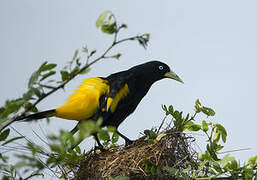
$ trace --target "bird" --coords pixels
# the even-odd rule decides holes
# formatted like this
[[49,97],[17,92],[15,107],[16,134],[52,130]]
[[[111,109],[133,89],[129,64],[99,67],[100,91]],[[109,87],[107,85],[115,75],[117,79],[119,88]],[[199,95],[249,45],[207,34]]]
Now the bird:
[[[78,121],[77,126],[70,131],[74,134],[78,129],[78,124],[85,121],[90,120],[96,121],[100,118],[102,118],[102,122],[101,127],[114,126],[116,129],[117,134],[125,140],[125,147],[133,143],[134,142],[117,130],[119,126],[128,116],[134,112],[140,102],[154,83],[162,79],[169,78],[177,81],[183,83],[182,79],[174,72],[170,68],[167,64],[159,61],[150,61],[145,63],[137,65],[127,70],[115,73],[105,77],[91,77],[86,79],[82,82],[74,93],[70,95],[65,104],[57,108],[28,115],[22,117],[17,121],[30,121],[50,117],[57,117],[59,118]],[[93,135],[100,149],[104,149],[97,136],[97,131],[91,135]]]

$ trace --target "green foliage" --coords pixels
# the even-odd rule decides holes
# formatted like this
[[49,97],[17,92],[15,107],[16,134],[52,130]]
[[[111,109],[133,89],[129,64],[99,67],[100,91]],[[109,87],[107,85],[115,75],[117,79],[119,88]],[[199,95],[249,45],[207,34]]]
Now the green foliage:
[[142,34],[144,35],[139,38],[138,39],[139,44],[141,45],[146,49],[147,46],[150,39],[150,34],[146,33],[147,34]]
[[257,156],[249,158],[248,162],[243,165],[244,166],[240,165],[240,161],[236,161],[235,158],[227,154],[223,158],[218,157],[219,153],[224,147],[221,143],[226,143],[227,137],[227,132],[225,128],[219,123],[208,122],[203,119],[201,125],[194,122],[198,114],[202,113],[208,117],[215,115],[215,111],[208,107],[202,106],[198,98],[195,103],[195,112],[193,116],[188,115],[187,113],[186,117],[183,117],[183,112],[175,111],[172,105],[168,107],[164,105],[162,107],[166,114],[167,115],[171,115],[173,118],[174,129],[178,130],[180,132],[184,132],[185,130],[194,131],[200,131],[207,136],[207,142],[205,152],[198,154],[198,159],[199,161],[197,170],[192,169],[193,171],[192,176],[188,176],[187,170],[179,171],[181,170],[171,167],[166,167],[163,169],[176,177],[182,177],[185,179],[192,179],[190,178],[199,179],[211,179],[219,177],[230,177],[233,179],[243,178],[244,179],[257,179]]
[[99,129],[98,133],[98,137],[99,139],[102,143],[105,149],[111,149],[117,146],[116,142],[117,143],[119,139],[119,136],[116,132],[116,128],[111,126],[108,127],[103,129],[104,128],[100,129]]
[[113,178],[111,177],[110,176],[109,180],[130,180],[130,178],[126,176],[118,176]]
[[10,129],[7,129],[1,133],[0,136],[0,141],[4,141],[8,136],[10,132]]
[[[28,81],[28,90],[19,98],[11,100],[6,100],[4,105],[0,109],[0,145],[7,148],[6,146],[22,139],[24,139],[24,137],[20,135],[12,138],[8,138],[10,130],[8,129],[2,132],[3,129],[20,118],[26,116],[27,113],[32,112],[38,112],[36,105],[44,99],[59,89],[63,89],[66,84],[72,80],[75,76],[85,74],[89,72],[92,65],[106,58],[119,59],[121,55],[119,52],[113,55],[108,55],[109,51],[115,46],[126,41],[135,40],[140,42],[143,47],[146,47],[149,40],[149,34],[144,34],[140,36],[134,36],[118,40],[117,37],[119,30],[127,28],[127,25],[123,24],[118,24],[114,15],[108,11],[104,11],[96,21],[96,26],[101,29],[103,33],[113,35],[113,41],[109,47],[100,55],[92,60],[91,59],[95,56],[97,51],[95,49],[91,50],[86,46],[84,46],[80,49],[76,49],[70,61],[62,68],[57,68],[57,64],[51,63],[46,61],[41,64],[37,70],[33,72]],[[27,144],[22,147],[30,153],[22,154],[18,154],[16,157],[21,160],[15,165],[8,164],[9,157],[0,151],[0,172],[4,172],[3,179],[24,179],[20,175],[23,174],[27,174],[33,170],[34,172],[29,175],[26,179],[28,179],[34,176],[41,175],[44,169],[61,168],[59,167],[66,164],[76,163],[84,154],[77,144],[87,137],[92,135],[92,133],[98,132],[99,139],[103,142],[105,148],[110,148],[115,147],[119,137],[114,128],[110,127],[106,129],[100,129],[101,120],[95,122],[89,121],[80,124],[79,128],[80,130],[77,137],[74,137],[71,133],[64,131],[60,131],[59,135],[50,135],[46,144],[50,152],[51,153],[46,153],[46,149],[27,140]],[[62,177],[65,177],[63,168],[61,170]],[[67,174],[73,171],[67,167]],[[60,80],[56,80],[58,73],[60,76]],[[17,174],[18,171],[23,173],[18,173],[19,177]],[[42,160],[41,156],[45,157]]]
[[[10,128],[0,132],[0,147],[6,148],[12,144],[24,139],[28,142],[23,147],[27,153],[16,153],[15,157],[19,160],[16,164],[10,164],[8,154],[2,150],[0,152],[0,171],[3,175],[2,180],[9,179],[29,179],[34,176],[44,176],[44,169],[59,169],[58,176],[65,179],[69,174],[72,174],[78,162],[85,158],[87,153],[81,150],[77,143],[97,132],[99,138],[105,148],[111,150],[116,147],[119,137],[114,127],[100,128],[102,121],[100,118],[97,122],[89,121],[79,124],[79,134],[75,136],[69,132],[61,130],[58,134],[49,135],[46,144],[47,148],[33,143],[21,135],[10,138]],[[257,178],[257,156],[249,158],[248,162],[243,163],[228,154],[220,158],[220,151],[222,150],[227,139],[227,130],[220,124],[211,122],[208,118],[215,116],[215,111],[209,107],[203,106],[197,98],[194,106],[195,110],[193,115],[183,113],[182,111],[175,110],[172,105],[168,106],[162,106],[166,116],[171,116],[174,130],[179,133],[196,132],[204,134],[207,140],[206,147],[203,153],[198,153],[198,162],[197,167],[191,166],[193,168],[183,170],[167,166],[162,168],[147,159],[142,159],[141,163],[144,164],[144,172],[148,175],[162,178],[165,172],[173,176],[188,179],[207,179],[226,176],[233,179],[242,178],[247,180]],[[100,60],[107,58],[119,59],[122,54],[116,53],[107,57],[107,53],[116,45],[125,41],[132,40],[138,41],[140,45],[146,48],[150,39],[150,35],[146,33],[140,36],[136,36],[123,39],[117,41],[117,34],[122,29],[127,28],[126,24],[118,24],[114,15],[109,11],[104,11],[96,21],[96,25],[104,34],[113,35],[114,39],[110,46],[98,57],[93,60],[90,59],[97,54],[95,49],[91,50],[86,46],[75,50],[71,60],[64,67],[57,71],[57,65],[46,61],[42,63],[36,71],[32,73],[27,85],[28,89],[21,97],[10,100],[6,100],[4,104],[0,109],[0,122],[1,126],[8,121],[15,122],[16,118],[25,116],[29,112],[38,112],[36,105],[42,100],[57,90],[62,88],[77,75],[88,73],[92,65]],[[146,129],[142,140],[146,140],[151,144],[158,142],[168,134],[164,133],[157,133],[158,131]],[[196,124],[196,116],[200,114],[205,115],[207,118]],[[122,180],[130,178],[126,176],[109,177],[109,179]],[[56,74],[61,76],[57,82]],[[23,177],[24,174],[28,174],[27,178]],[[86,59],[81,58],[86,56]]]
[[175,177],[181,177],[186,180],[190,180],[191,178],[188,174],[188,170],[190,169],[185,169],[182,171],[181,171],[178,169],[171,167],[167,166],[162,169],[166,171],[169,173],[169,174],[174,176]]
[[117,32],[118,32],[118,27],[116,22],[115,17],[110,11],[106,11],[102,13],[97,20],[96,23],[97,28],[101,28],[102,32],[106,33],[107,34],[113,34]]

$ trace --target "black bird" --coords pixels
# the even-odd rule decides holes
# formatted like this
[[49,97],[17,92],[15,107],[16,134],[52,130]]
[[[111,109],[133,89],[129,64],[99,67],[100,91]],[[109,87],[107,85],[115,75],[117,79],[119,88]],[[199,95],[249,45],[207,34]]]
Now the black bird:
[[[133,142],[117,130],[119,126],[136,108],[144,96],[146,95],[152,84],[159,80],[166,78],[170,78],[183,83],[179,76],[172,71],[167,64],[157,61],[151,61],[146,63],[135,66],[127,70],[112,74],[107,77],[95,77],[86,79],[70,97],[64,105],[54,109],[33,114],[20,118],[20,120],[30,121],[34,119],[38,119],[55,116],[65,119],[76,120],[80,122],[78,123],[88,120],[92,120],[97,121],[101,116],[103,120],[102,127],[107,126],[115,126],[118,134],[125,140],[127,146]],[[103,148],[95,132],[94,136],[100,148]],[[72,131],[74,134],[77,130],[77,126]]]

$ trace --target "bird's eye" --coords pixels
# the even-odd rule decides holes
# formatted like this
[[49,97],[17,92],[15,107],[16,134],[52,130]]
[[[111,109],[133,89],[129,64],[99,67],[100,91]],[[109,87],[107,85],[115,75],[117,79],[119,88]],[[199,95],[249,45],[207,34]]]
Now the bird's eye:
[[163,66],[159,66],[159,70],[163,70]]

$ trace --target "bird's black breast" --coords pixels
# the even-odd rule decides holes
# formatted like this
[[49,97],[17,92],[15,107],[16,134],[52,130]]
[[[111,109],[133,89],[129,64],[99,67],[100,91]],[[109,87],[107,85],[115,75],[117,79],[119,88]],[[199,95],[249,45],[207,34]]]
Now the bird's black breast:
[[151,85],[144,81],[141,77],[137,77],[135,74],[131,74],[126,72],[127,73],[122,74],[118,74],[120,75],[116,77],[112,77],[108,80],[110,83],[110,87],[116,87],[113,89],[125,87],[123,86],[126,85],[128,86],[128,93],[125,97],[120,100],[115,111],[113,112],[108,111],[102,114],[103,120],[103,126],[113,126],[118,127],[130,114],[134,112],[136,108],[144,96],[145,96],[149,89]]

